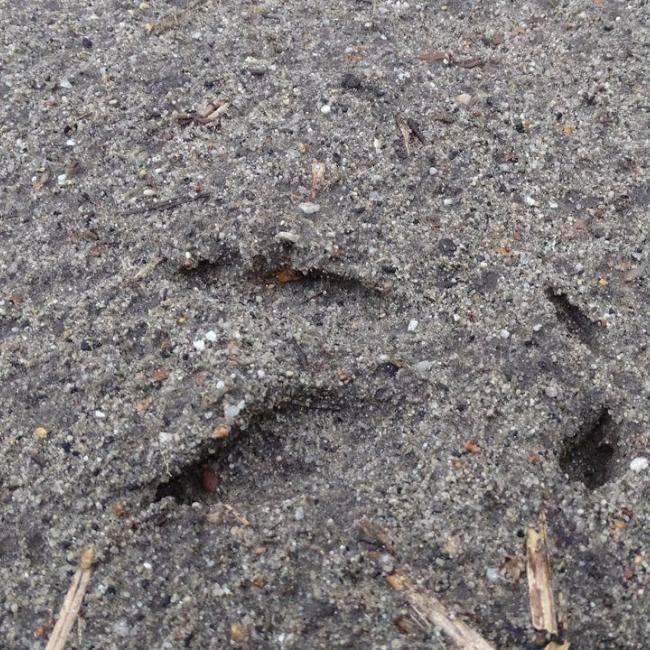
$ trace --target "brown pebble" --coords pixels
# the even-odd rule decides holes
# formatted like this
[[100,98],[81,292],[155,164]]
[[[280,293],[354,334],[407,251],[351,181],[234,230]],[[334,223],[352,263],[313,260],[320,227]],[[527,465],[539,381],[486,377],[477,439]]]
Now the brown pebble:
[[212,437],[219,439],[228,437],[230,430],[228,426],[223,425],[219,425],[214,429],[212,433]]
[[157,382],[161,382],[166,380],[169,376],[169,371],[164,367],[159,367],[154,371],[153,376],[153,380]]
[[202,468],[200,477],[201,487],[203,491],[210,494],[214,494],[220,485],[221,484],[221,480],[211,467],[206,466]]
[[242,644],[247,643],[249,637],[249,633],[246,627],[239,623],[232,623],[230,633],[231,641],[236,644]]

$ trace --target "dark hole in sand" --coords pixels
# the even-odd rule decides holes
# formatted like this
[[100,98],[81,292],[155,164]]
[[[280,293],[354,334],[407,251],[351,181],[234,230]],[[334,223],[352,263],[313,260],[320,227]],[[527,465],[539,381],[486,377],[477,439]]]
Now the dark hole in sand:
[[558,320],[562,323],[569,333],[569,334],[578,338],[587,345],[594,345],[599,332],[597,324],[592,321],[578,306],[571,303],[565,293],[557,292],[552,288],[548,288],[545,293],[546,297],[554,306]]
[[217,489],[220,482],[210,463],[209,464],[203,456],[199,461],[186,466],[168,480],[158,484],[153,501],[157,502],[167,497],[171,497],[179,504],[189,504],[206,501]]
[[595,416],[585,422],[576,435],[564,441],[560,452],[559,461],[562,470],[574,481],[582,481],[588,489],[595,489],[602,486],[609,480],[611,469],[610,465],[616,451],[617,441],[611,416],[607,407],[602,407]]

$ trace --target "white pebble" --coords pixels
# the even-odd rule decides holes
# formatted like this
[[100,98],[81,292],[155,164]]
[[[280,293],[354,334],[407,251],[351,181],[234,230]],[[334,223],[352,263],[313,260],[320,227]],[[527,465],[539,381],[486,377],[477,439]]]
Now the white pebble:
[[300,237],[298,234],[288,231],[279,231],[275,236],[276,240],[283,241],[294,243],[294,244],[300,242]]
[[510,333],[507,329],[503,329],[499,331],[499,336],[504,339],[508,339],[510,337]]
[[176,435],[172,433],[166,432],[160,432],[158,437],[159,439],[159,443],[161,447],[168,447],[172,445],[176,440]]
[[454,98],[455,102],[462,106],[468,106],[472,103],[473,97],[470,95],[466,93],[462,93]]
[[67,78],[61,78],[58,85],[62,88],[66,89],[70,89],[72,88],[72,84],[70,82]]
[[205,350],[206,346],[205,341],[202,339],[198,339],[193,342],[193,347],[199,352],[201,352]]
[[73,139],[68,139],[66,142],[66,146],[71,147],[77,146],[76,145],[76,141]]
[[67,179],[67,175],[65,174],[61,174],[57,176],[57,184],[61,186],[65,184]]
[[224,407],[224,416],[228,424],[232,423],[232,422],[239,414],[243,410],[245,406],[245,402],[246,401],[242,400],[236,404],[229,404]]
[[296,508],[294,515],[295,520],[297,521],[301,521],[303,520],[305,515],[303,506],[300,506]]
[[205,338],[210,342],[216,342],[217,340],[217,333],[213,330],[211,330],[206,333]]
[[489,582],[497,582],[501,579],[501,575],[499,569],[495,567],[489,567],[486,571],[486,576]]
[[323,114],[329,114],[331,111],[331,105],[327,104],[323,105],[322,105],[320,109]]
[[106,417],[105,413],[100,410],[96,410],[94,413],[95,417],[99,419],[105,419]]
[[558,396],[559,392],[557,388],[557,387],[550,385],[552,386],[547,386],[545,390],[545,394],[550,398],[555,398]]
[[320,205],[310,202],[304,202],[299,204],[299,207],[302,212],[309,215],[316,213],[320,210]]
[[429,175],[436,175],[438,172],[437,168],[433,167],[430,167],[429,170]]
[[531,206],[536,206],[539,204],[538,203],[535,199],[530,196],[526,196],[525,199],[525,201],[526,205]]
[[411,319],[408,324],[408,330],[409,332],[413,332],[417,329],[418,325],[418,321],[415,319]]
[[631,461],[630,466],[631,470],[638,473],[647,470],[649,466],[648,458],[640,456]]

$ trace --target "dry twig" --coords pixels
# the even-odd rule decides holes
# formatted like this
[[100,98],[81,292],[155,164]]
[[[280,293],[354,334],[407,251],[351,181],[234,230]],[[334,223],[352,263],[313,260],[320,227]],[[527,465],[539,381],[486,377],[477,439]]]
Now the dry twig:
[[126,216],[144,213],[152,211],[172,209],[184,204],[200,200],[206,199],[210,197],[210,192],[204,191],[193,196],[183,197],[153,203],[140,207],[124,210],[119,214]]
[[193,13],[204,4],[206,4],[207,0],[195,0],[182,9],[173,12],[167,15],[156,24],[148,24],[144,27],[148,33],[154,32],[160,34],[175,28],[182,24]]
[[407,601],[421,620],[443,632],[450,638],[460,650],[495,650],[495,648],[479,634],[462,621],[451,616],[445,606],[434,596],[416,587],[407,576],[395,572],[387,577],[387,581],[394,590],[402,593]]
[[92,567],[95,557],[93,548],[89,547],[82,552],[80,559],[79,567],[74,576],[61,608],[58,619],[45,650],[63,650],[64,646],[78,616],[80,609],[91,575]]
[[527,571],[529,590],[530,609],[533,626],[536,630],[545,631],[552,634],[558,634],[557,615],[552,587],[552,574],[547,541],[546,518],[544,511],[539,514],[539,531],[529,527],[527,539]]

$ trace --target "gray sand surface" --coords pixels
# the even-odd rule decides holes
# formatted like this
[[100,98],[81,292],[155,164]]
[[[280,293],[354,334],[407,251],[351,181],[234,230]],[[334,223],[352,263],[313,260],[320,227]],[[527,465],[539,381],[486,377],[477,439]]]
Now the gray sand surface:
[[393,0],[263,1],[0,0],[0,648],[43,649],[83,548],[93,544],[98,559],[68,649],[367,648],[397,650],[451,647],[448,640],[423,624],[385,578],[398,569],[500,649],[536,648],[524,568],[526,530],[546,511],[557,604],[571,650],[650,648],[650,440],[648,82],[648,3],[640,0],[398,2]]

